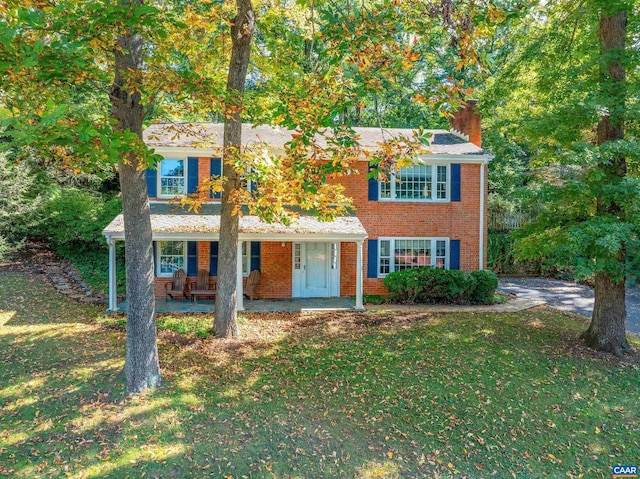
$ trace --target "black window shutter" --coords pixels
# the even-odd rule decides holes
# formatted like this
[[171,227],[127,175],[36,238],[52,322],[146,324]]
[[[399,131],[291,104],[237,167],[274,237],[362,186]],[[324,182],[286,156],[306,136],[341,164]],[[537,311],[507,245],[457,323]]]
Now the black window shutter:
[[210,276],[217,276],[218,258],[218,242],[210,242]]
[[154,263],[154,277],[157,277],[157,268],[158,268],[156,256],[157,255],[156,251],[158,246],[156,241],[152,241],[153,265]]
[[193,241],[189,241],[191,242],[187,242],[187,273],[193,276],[197,276],[197,242]]
[[460,240],[452,239],[450,242],[450,252],[449,269],[456,270],[460,269]]
[[187,160],[188,164],[187,169],[187,194],[197,193],[198,183],[198,158],[190,157]]
[[261,242],[250,242],[250,271],[257,270],[261,270]]
[[[210,176],[218,176],[218,177],[222,175],[222,162],[220,158],[210,158]],[[214,198],[221,198],[221,194],[220,192],[214,194],[210,191],[209,197]]]
[[368,252],[367,275],[368,278],[378,278],[378,239],[369,239],[368,242]]
[[157,170],[147,169],[146,172],[146,176],[148,195],[149,198],[157,197]]
[[[369,178],[368,181],[368,201],[378,201],[379,197],[379,181],[375,178]],[[377,166],[369,163],[368,169],[369,173],[372,169],[377,169]]]
[[451,201],[455,201],[457,202],[461,201],[461,164],[451,164]]

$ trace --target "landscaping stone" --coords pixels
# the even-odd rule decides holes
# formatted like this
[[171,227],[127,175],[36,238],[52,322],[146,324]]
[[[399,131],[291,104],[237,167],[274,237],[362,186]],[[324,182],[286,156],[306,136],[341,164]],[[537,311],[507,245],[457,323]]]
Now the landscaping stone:
[[21,261],[23,267],[27,267],[32,273],[46,276],[49,281],[56,289],[60,293],[74,300],[86,303],[97,304],[107,304],[107,295],[91,289],[71,262],[63,258],[40,243],[29,243],[25,250],[25,254]]

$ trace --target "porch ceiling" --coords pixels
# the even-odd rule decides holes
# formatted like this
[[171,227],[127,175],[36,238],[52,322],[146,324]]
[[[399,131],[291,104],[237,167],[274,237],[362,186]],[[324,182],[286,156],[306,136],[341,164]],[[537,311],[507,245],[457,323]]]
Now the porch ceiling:
[[[367,233],[358,218],[354,216],[340,217],[331,222],[322,222],[312,216],[302,215],[290,226],[263,222],[256,216],[248,215],[245,208],[244,215],[240,217],[239,239],[244,240],[280,241],[327,240],[359,241],[367,238]],[[154,239],[165,239],[214,240],[218,237],[220,225],[220,204],[207,204],[196,214],[165,203],[152,203],[150,207],[151,211],[151,225]],[[123,215],[119,214],[103,231],[103,235],[114,240],[124,240],[124,228]]]

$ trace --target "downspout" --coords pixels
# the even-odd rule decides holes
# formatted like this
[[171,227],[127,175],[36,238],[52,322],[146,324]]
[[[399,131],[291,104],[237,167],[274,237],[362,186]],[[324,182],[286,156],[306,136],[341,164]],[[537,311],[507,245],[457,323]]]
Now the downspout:
[[485,229],[485,193],[486,189],[485,180],[485,168],[488,163],[486,160],[481,163],[480,176],[480,196],[479,200],[480,208],[479,240],[479,268],[480,270],[484,269],[484,235]]

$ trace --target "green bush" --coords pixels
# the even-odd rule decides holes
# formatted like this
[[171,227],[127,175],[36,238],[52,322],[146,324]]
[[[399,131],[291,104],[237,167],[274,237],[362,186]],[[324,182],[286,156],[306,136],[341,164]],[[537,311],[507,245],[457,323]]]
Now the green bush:
[[473,303],[480,304],[493,304],[495,292],[498,286],[498,280],[496,274],[489,270],[478,270],[471,273],[471,275],[475,280],[476,285],[470,299]]
[[380,295],[365,295],[367,294],[363,295],[363,303],[366,304],[379,305],[384,303],[385,302],[385,298],[384,298]]
[[13,254],[13,246],[4,236],[0,234],[0,262],[8,261],[12,258]]
[[459,270],[448,270],[430,267],[419,267],[391,273],[383,280],[391,295],[393,300],[398,302],[439,303],[461,303],[469,301],[475,289],[475,278],[469,274]]
[[38,235],[44,238],[56,249],[63,248],[68,249],[95,250],[96,246],[107,249],[101,233],[104,228],[121,210],[121,200],[116,197],[105,197],[74,188],[64,188],[55,192],[45,205],[43,209],[44,220],[37,231]]
[[[108,266],[109,256],[107,248],[81,249],[64,247],[60,247],[56,249],[59,254],[72,262],[86,283],[93,289],[104,292],[108,292],[109,282],[109,271]],[[125,293],[126,289],[126,273],[124,259],[124,242],[116,242],[116,287],[118,293]]]
[[[72,262],[87,283],[94,289],[106,291],[108,287],[108,249],[102,231],[121,210],[121,201],[118,197],[104,195],[74,188],[56,188],[44,204],[40,214],[41,220],[37,228],[33,228],[33,236],[38,237],[50,244],[58,253]],[[117,246],[117,281],[118,291],[123,291],[125,279],[124,256],[121,245]]]
[[490,304],[494,302],[495,291],[498,286],[497,276],[491,270],[483,270],[475,271],[470,274],[459,270],[448,270],[430,267],[419,267],[391,273],[384,279],[384,283],[391,295],[391,301],[409,303],[453,303],[462,304],[466,303],[485,304]]
[[487,240],[487,264],[492,270],[502,274],[511,274],[517,270],[513,248],[514,238],[507,232],[503,231],[489,230]]
[[0,259],[9,259],[22,248],[29,233],[37,224],[39,211],[44,196],[35,179],[36,175],[32,168],[25,164],[17,165],[8,158],[6,154],[0,153]]

